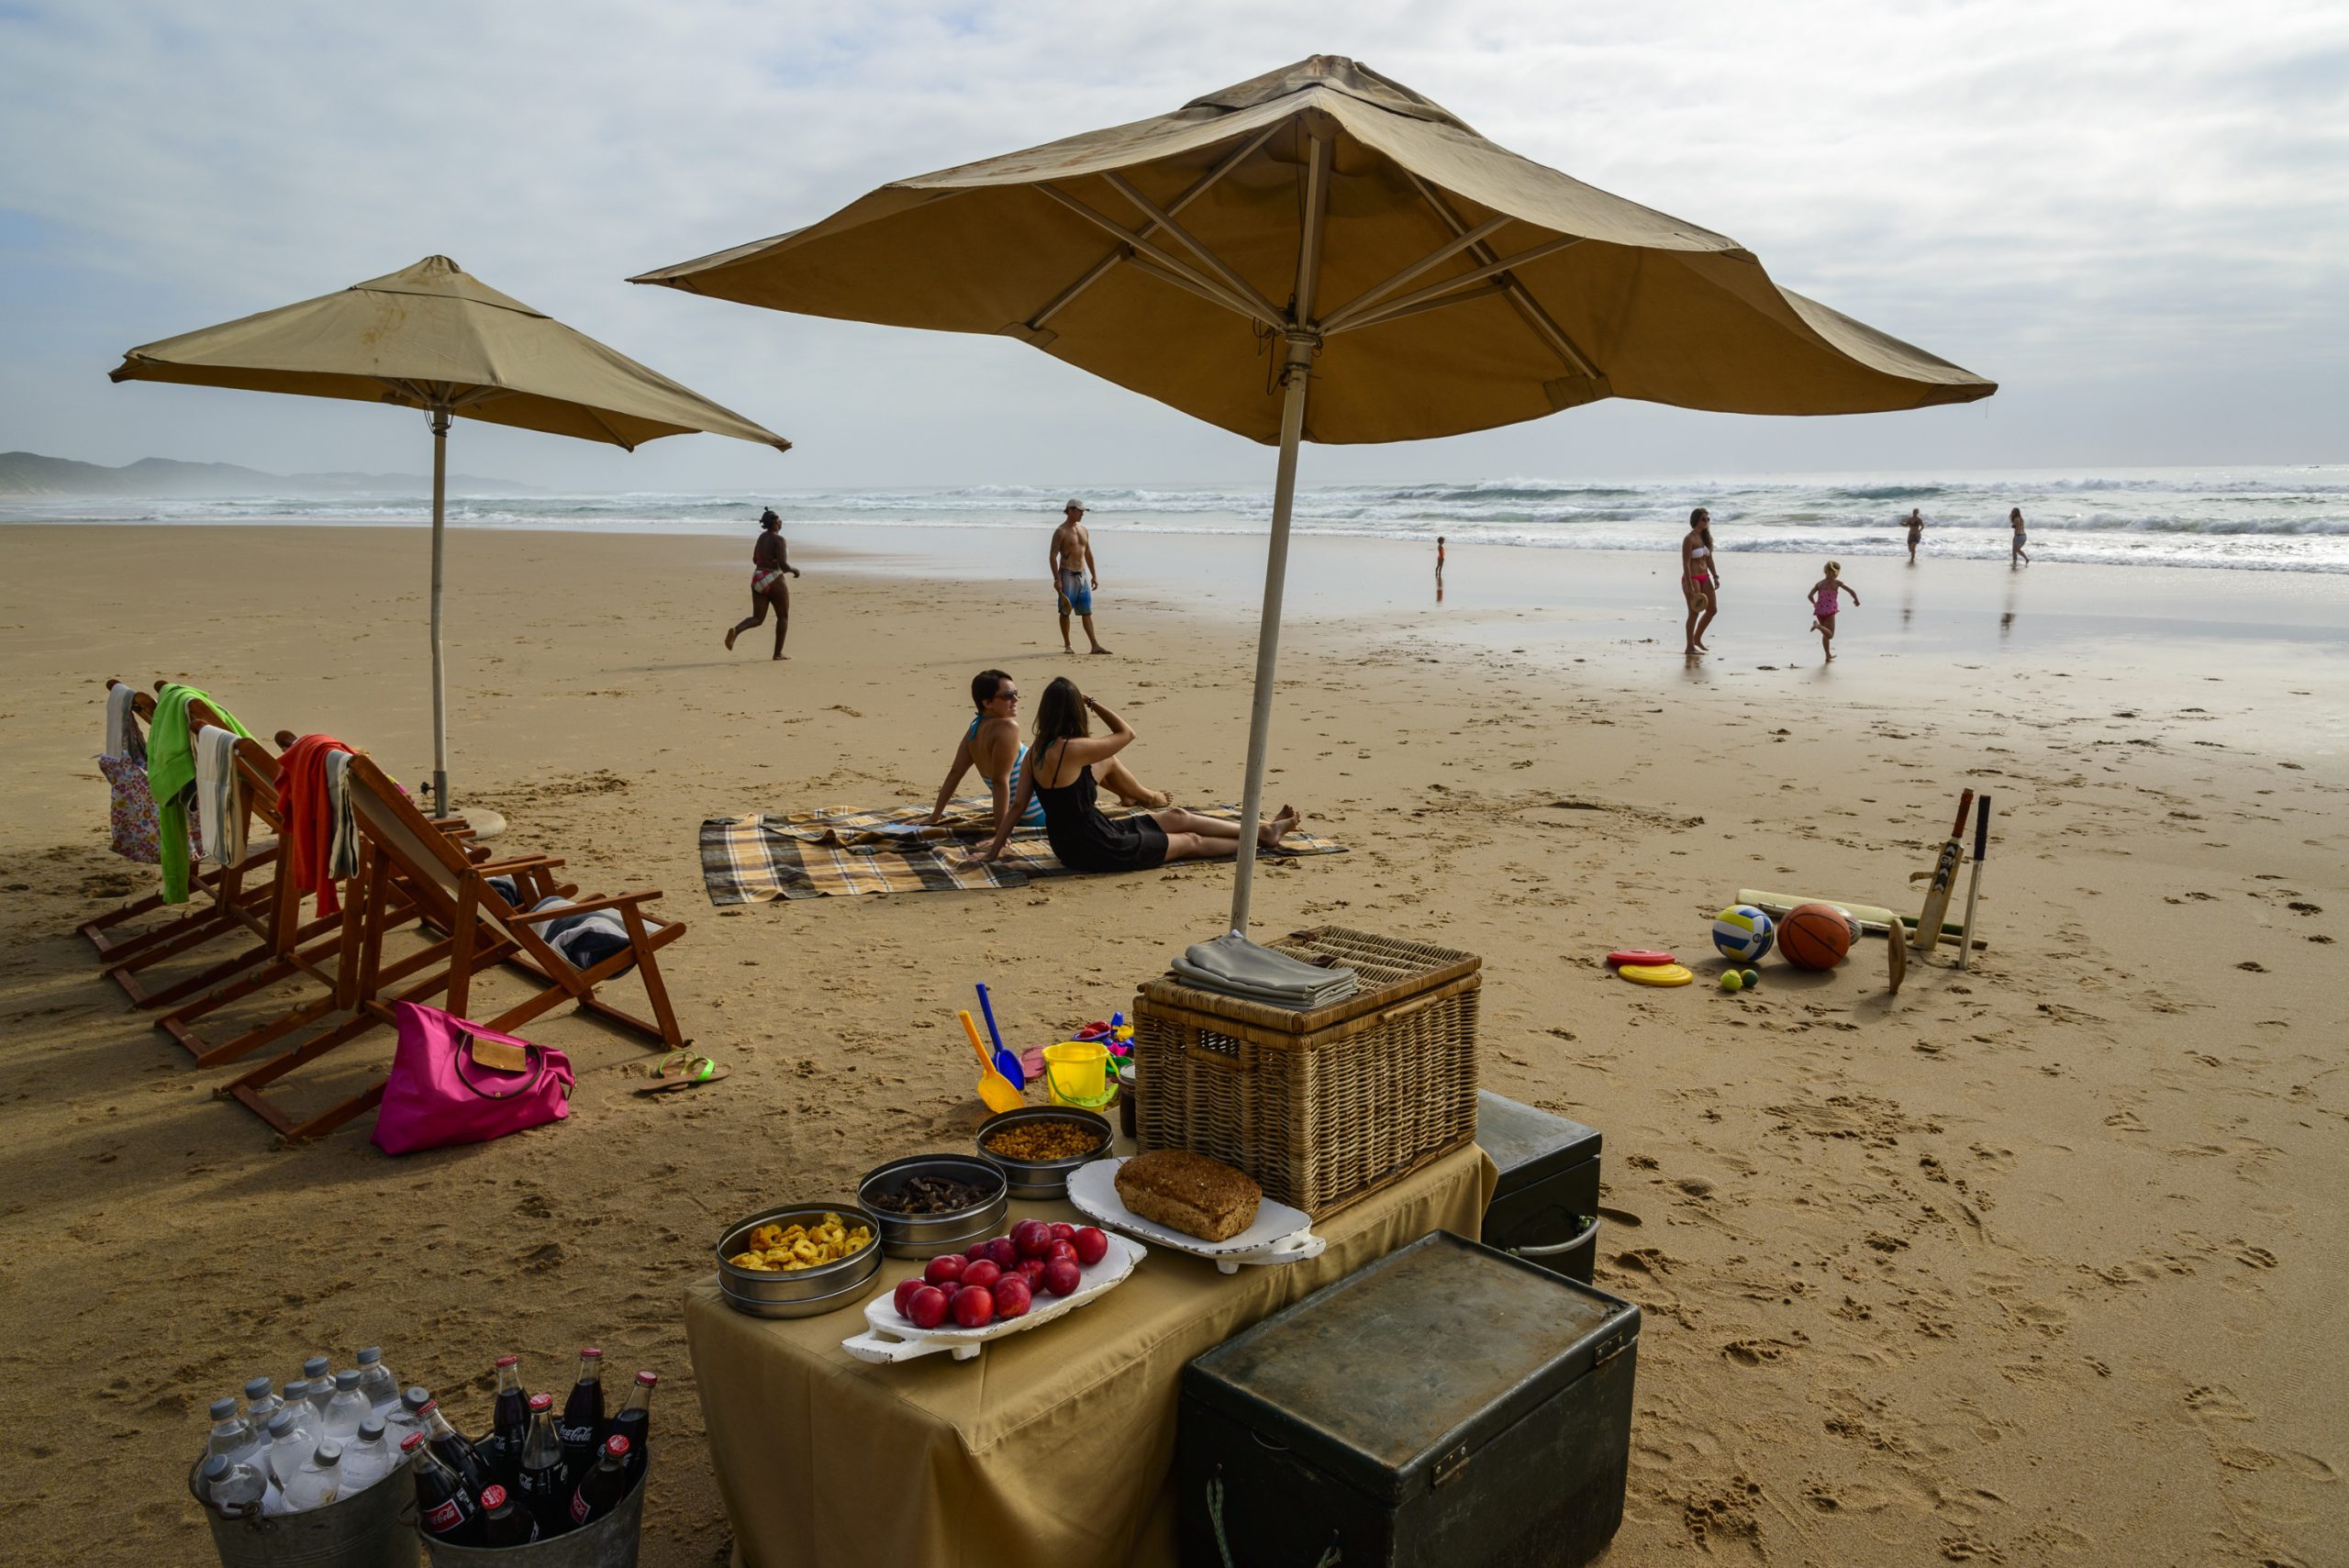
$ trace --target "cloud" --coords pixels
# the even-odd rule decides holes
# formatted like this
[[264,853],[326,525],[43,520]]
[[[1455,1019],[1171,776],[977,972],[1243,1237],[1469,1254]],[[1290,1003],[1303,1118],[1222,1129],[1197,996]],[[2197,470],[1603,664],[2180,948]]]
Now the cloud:
[[414,466],[421,436],[386,410],[161,387],[108,387],[102,376],[124,347],[372,277],[434,251],[799,441],[785,460],[705,438],[662,442],[634,456],[470,427],[461,467],[601,488],[1249,477],[1261,452],[1014,345],[783,317],[625,286],[627,274],[807,223],[882,182],[1145,115],[1315,50],[1351,53],[1441,100],[1492,138],[1603,187],[1739,238],[1787,284],[2004,382],[2001,396],[1974,408],[1845,421],[1743,421],[1618,404],[1442,444],[1314,454],[1313,478],[1511,472],[2340,459],[2338,377],[2349,308],[2349,7],[2257,0],[2219,7],[2165,0],[1780,5],[1662,0],[1623,9],[1500,3],[1352,5],[1322,21],[1257,4],[819,6],[690,0],[655,6],[531,0],[349,8],[257,0],[209,10],[105,1],[0,9],[0,443],[117,462],[156,451],[285,468]]

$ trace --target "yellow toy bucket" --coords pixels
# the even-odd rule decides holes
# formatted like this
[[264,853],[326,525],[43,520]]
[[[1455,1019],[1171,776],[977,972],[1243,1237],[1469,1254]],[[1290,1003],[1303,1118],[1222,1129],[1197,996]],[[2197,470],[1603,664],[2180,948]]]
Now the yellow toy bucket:
[[1106,1046],[1095,1040],[1066,1040],[1045,1047],[1042,1052],[1049,1101],[1054,1104],[1096,1109],[1109,1103],[1116,1092],[1108,1083],[1107,1069],[1109,1053]]

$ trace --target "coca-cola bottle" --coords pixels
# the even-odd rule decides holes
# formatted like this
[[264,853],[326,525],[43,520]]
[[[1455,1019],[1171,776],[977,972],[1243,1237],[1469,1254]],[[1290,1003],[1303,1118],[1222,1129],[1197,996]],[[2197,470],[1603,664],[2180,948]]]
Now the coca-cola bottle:
[[615,1435],[605,1441],[597,1463],[582,1477],[570,1502],[570,1518],[573,1529],[586,1526],[607,1515],[627,1491],[629,1442],[626,1437]]
[[518,1502],[535,1517],[544,1536],[558,1535],[569,1527],[570,1476],[553,1421],[551,1395],[541,1393],[529,1397],[530,1420],[520,1451],[520,1465],[516,1490]]
[[409,1462],[416,1490],[418,1526],[429,1537],[454,1545],[477,1545],[480,1537],[477,1499],[456,1473],[436,1455],[423,1432],[412,1432],[402,1443],[403,1455]]
[[651,1371],[639,1371],[626,1402],[612,1422],[612,1435],[627,1437],[629,1443],[629,1481],[631,1485],[644,1472],[649,1462],[649,1429],[650,1403],[658,1383],[658,1375]]
[[424,1435],[435,1455],[462,1479],[469,1494],[475,1498],[496,1479],[484,1459],[472,1442],[454,1429],[441,1413],[436,1399],[428,1399],[417,1412]]
[[498,1358],[495,1363],[497,1388],[494,1406],[493,1425],[486,1457],[498,1483],[511,1491],[518,1480],[521,1445],[529,1422],[529,1400],[521,1382],[518,1356],[510,1354]]
[[540,1531],[535,1518],[510,1496],[504,1486],[493,1485],[481,1495],[483,1546],[494,1549],[527,1545],[540,1539]]
[[603,1351],[594,1347],[580,1351],[578,1376],[556,1426],[571,1476],[583,1477],[596,1464],[598,1448],[605,1435],[605,1408],[600,1377]]

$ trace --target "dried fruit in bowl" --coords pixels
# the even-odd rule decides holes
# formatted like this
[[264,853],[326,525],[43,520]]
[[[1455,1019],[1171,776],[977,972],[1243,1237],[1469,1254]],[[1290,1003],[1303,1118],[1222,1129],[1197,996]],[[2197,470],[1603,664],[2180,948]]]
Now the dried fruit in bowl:
[[726,1260],[734,1266],[754,1272],[795,1272],[841,1261],[873,1243],[871,1229],[861,1225],[850,1229],[841,1216],[828,1211],[815,1227],[762,1225],[751,1230],[747,1250]]

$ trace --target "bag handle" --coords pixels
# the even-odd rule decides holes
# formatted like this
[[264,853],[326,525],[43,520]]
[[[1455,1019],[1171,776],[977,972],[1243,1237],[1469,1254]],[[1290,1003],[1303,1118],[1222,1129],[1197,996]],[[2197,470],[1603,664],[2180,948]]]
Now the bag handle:
[[478,1097],[495,1101],[509,1099],[536,1090],[546,1075],[548,1066],[544,1051],[539,1046],[507,1037],[492,1036],[505,1043],[518,1046],[524,1051],[533,1071],[528,1080],[503,1093],[496,1093],[468,1077],[467,1068],[472,1060],[472,1047],[477,1037],[474,1031],[462,1031],[456,1046],[454,1068],[457,1080]]

